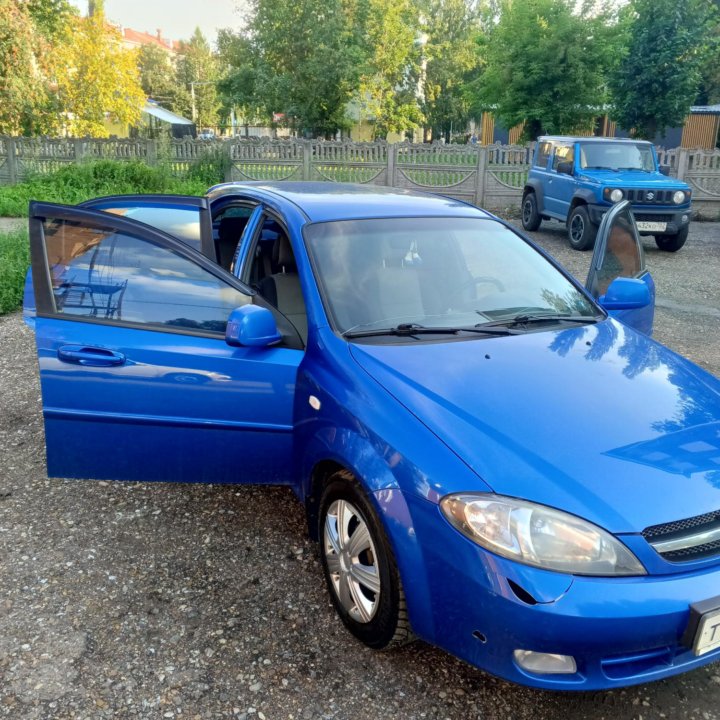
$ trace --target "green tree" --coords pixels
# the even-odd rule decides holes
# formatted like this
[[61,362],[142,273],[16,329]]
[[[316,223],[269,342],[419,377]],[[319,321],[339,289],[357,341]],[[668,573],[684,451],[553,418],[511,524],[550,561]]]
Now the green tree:
[[178,84],[176,77],[176,70],[171,56],[159,46],[151,44],[142,46],[138,51],[137,60],[141,85],[146,95],[170,110],[180,112],[190,104],[189,90]]
[[57,42],[67,37],[69,24],[78,16],[78,10],[67,0],[19,0],[19,4],[25,7],[33,21],[38,32],[47,39]]
[[616,24],[606,11],[596,8],[597,3],[587,2],[579,6],[569,0],[500,0],[498,20],[479,45],[487,63],[484,73],[474,81],[471,93],[474,107],[490,110],[509,128],[525,121],[525,134],[532,140],[543,132],[556,133],[573,132],[592,128],[594,119],[606,101],[605,71],[612,58],[611,41],[614,36],[611,30]]
[[[636,137],[653,139],[667,128],[681,126],[700,88],[704,63],[717,36],[713,36],[713,8],[711,0],[687,0],[678,3],[674,0],[632,0],[631,9],[633,14],[629,32],[630,37],[626,52],[610,78],[613,106],[613,117],[622,126],[632,130]],[[717,56],[713,60],[717,68]]]
[[140,85],[135,53],[122,47],[120,34],[113,28],[108,26],[103,15],[97,13],[93,16],[78,19],[74,24],[68,42],[57,47],[54,54],[58,104],[66,123],[66,128],[70,135],[104,137],[109,134],[105,123],[106,115],[116,122],[134,124],[139,120],[146,96]]
[[194,120],[199,128],[214,127],[218,124],[218,112],[220,105],[217,86],[219,75],[217,60],[207,40],[199,28],[196,28],[190,40],[181,44],[177,64],[176,83],[189,93],[180,95],[176,98],[177,109]]
[[368,15],[364,35],[367,46],[367,59],[361,75],[357,102],[364,116],[372,119],[376,137],[385,137],[388,132],[401,132],[419,127],[423,119],[416,97],[420,67],[419,39],[419,13],[412,0],[368,0]]
[[329,136],[351,124],[346,113],[347,104],[357,91],[361,72],[366,58],[362,33],[366,21],[367,7],[365,0],[298,0],[288,3],[271,0],[253,0],[247,30],[243,33],[251,43],[255,62],[255,93],[257,104],[267,114],[284,113],[290,124],[305,134]]
[[247,134],[249,123],[268,123],[272,120],[262,105],[260,88],[258,82],[259,73],[253,48],[249,39],[243,35],[227,29],[221,29],[218,34],[217,42],[219,63],[227,69],[217,86],[221,102],[221,112],[226,118],[234,111],[238,120],[244,125]]
[[31,135],[44,129],[45,113],[49,103],[48,85],[45,60],[48,50],[42,36],[39,37],[27,6],[11,0],[0,0],[0,134],[16,135],[21,134]]
[[466,91],[466,85],[469,78],[479,68],[481,59],[478,53],[476,40],[480,29],[480,17],[477,4],[463,0],[420,0],[419,7],[423,17],[425,73],[422,82],[424,100],[423,109],[427,120],[432,129],[433,138],[445,137],[449,142],[452,128],[464,129],[469,118],[470,106]]
[[706,58],[701,69],[701,83],[699,93],[695,103],[701,105],[712,104],[720,103],[720,62],[718,58],[718,47],[720,47],[720,0],[714,0],[714,17],[711,21],[712,26],[710,52],[706,53]]

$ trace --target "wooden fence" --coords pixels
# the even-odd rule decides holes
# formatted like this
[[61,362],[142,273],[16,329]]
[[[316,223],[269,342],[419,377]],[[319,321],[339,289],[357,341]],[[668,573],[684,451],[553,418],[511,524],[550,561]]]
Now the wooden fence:
[[[221,160],[227,180],[312,180],[383,185],[438,193],[468,201],[478,206],[496,209],[518,206],[532,156],[532,145],[471,145],[359,143],[293,140],[245,139],[206,141],[188,139],[168,141],[120,139],[69,139],[0,137],[0,184],[17,183],[35,173],[47,173],[66,164],[90,159],[139,160],[150,165],[166,163],[175,174],[182,175],[195,163],[207,157]],[[715,217],[720,211],[720,151],[677,149],[658,149],[660,163],[670,167],[672,175],[687,182],[692,187],[695,208],[704,215]]]

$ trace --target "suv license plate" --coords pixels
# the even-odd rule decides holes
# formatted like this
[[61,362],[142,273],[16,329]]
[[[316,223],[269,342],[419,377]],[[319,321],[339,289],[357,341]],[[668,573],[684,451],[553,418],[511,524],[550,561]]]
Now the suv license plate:
[[667,224],[666,222],[659,222],[639,221],[636,223],[638,230],[644,231],[663,232],[666,230]]
[[695,655],[699,656],[720,648],[720,608],[706,613],[701,616],[696,633],[693,648]]

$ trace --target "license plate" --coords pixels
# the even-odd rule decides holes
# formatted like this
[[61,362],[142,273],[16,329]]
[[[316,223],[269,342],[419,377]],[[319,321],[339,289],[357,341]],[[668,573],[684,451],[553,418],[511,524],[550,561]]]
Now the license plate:
[[700,618],[695,637],[693,648],[695,655],[702,655],[720,648],[720,608],[703,614]]
[[659,222],[641,221],[636,222],[638,229],[644,231],[663,232],[666,230],[667,224],[666,222]]

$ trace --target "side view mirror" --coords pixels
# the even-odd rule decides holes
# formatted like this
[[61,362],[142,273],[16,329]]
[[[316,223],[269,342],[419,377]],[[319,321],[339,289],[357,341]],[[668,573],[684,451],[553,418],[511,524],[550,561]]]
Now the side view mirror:
[[225,340],[227,344],[233,347],[245,346],[250,347],[267,347],[282,340],[273,315],[267,308],[254,305],[245,305],[234,309],[230,314],[226,328]]
[[651,298],[650,291],[646,283],[638,279],[622,277],[617,277],[610,284],[607,289],[606,294],[599,298],[599,303],[605,310],[621,310],[638,309],[648,306],[651,302]]
[[659,168],[659,172],[665,176],[669,176],[670,174],[671,167],[668,165],[660,165]]
[[569,161],[562,161],[558,163],[557,168],[558,173],[573,175],[573,163]]

